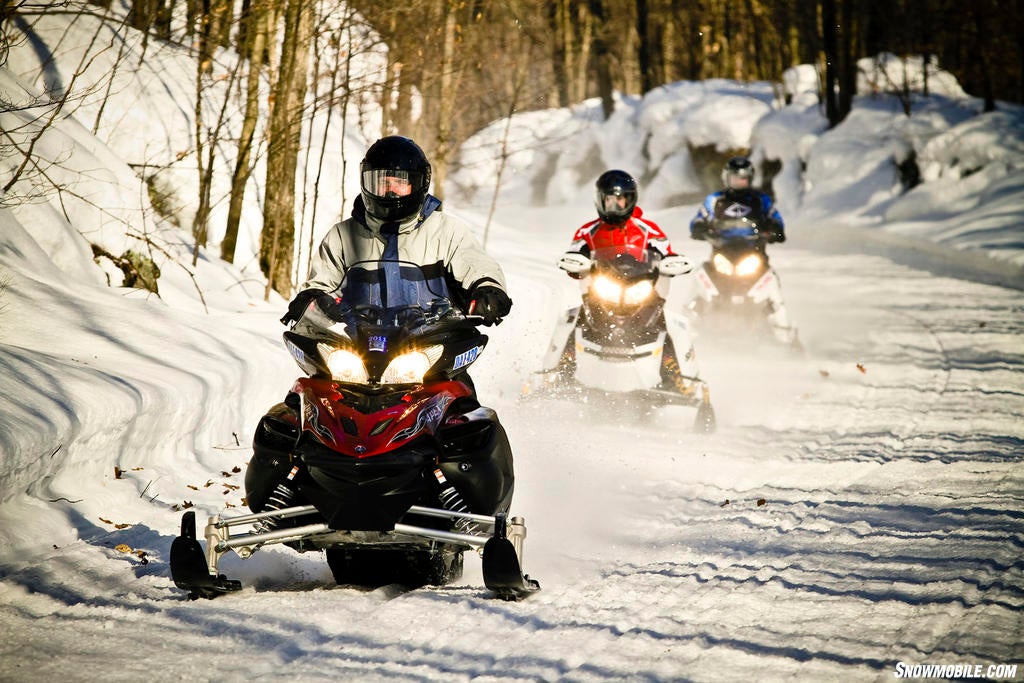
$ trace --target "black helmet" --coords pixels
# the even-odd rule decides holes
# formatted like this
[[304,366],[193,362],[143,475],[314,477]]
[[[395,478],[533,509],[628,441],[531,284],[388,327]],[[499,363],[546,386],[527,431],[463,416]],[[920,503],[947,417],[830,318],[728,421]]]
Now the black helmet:
[[609,170],[602,174],[596,181],[596,193],[595,204],[600,218],[607,223],[616,224],[622,224],[631,216],[636,205],[638,196],[636,181],[632,176],[622,170]]
[[420,147],[409,138],[398,136],[388,136],[377,141],[368,150],[360,165],[361,179],[361,194],[368,214],[383,221],[399,221],[418,212],[426,196],[431,178],[431,167]]
[[722,174],[722,181],[726,188],[736,190],[749,188],[752,186],[754,174],[754,166],[747,157],[737,156],[728,160],[723,169]]

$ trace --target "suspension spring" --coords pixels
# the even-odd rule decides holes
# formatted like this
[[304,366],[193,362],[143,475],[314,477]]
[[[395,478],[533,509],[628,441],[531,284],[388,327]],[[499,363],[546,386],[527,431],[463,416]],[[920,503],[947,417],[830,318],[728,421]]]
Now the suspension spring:
[[[470,509],[454,486],[447,480],[440,468],[436,468],[433,473],[442,489],[439,494],[439,500],[442,506],[447,510],[454,512],[471,513]],[[478,533],[484,530],[481,524],[468,519],[458,519],[453,523],[453,528],[460,533]]]
[[[296,494],[295,490],[289,485],[294,479],[298,472],[298,467],[294,466],[287,476],[285,481],[278,484],[270,494],[264,507],[264,512],[279,510],[290,507]],[[266,518],[253,524],[253,533],[257,534],[266,533],[275,530],[278,526],[279,520],[274,518]]]

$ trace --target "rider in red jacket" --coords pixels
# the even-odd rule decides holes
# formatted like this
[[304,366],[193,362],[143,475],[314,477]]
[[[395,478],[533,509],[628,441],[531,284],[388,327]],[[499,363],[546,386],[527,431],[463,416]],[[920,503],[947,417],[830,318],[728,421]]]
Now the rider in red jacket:
[[[646,259],[648,251],[656,253],[659,259],[670,257],[681,259],[672,249],[668,237],[656,223],[642,217],[643,212],[637,205],[638,194],[636,180],[629,174],[620,170],[608,170],[596,180],[595,203],[599,217],[581,226],[575,233],[567,254],[579,254],[588,258],[596,251],[612,247],[618,253],[626,253],[642,261]],[[683,375],[670,337],[666,341],[661,370],[663,387],[688,394],[693,388]],[[555,369],[563,379],[571,378],[575,367],[575,347],[570,336],[563,346]],[[567,273],[576,280],[584,277],[585,273]],[[691,348],[682,350],[689,361],[693,352]]]
[[639,259],[643,259],[645,250],[650,249],[657,252],[662,256],[674,255],[668,238],[658,225],[647,219],[642,218],[643,212],[637,205],[637,183],[629,174],[620,170],[610,170],[601,175],[596,183],[597,189],[595,202],[599,217],[581,226],[574,235],[568,252],[576,252],[589,257],[594,250],[609,247],[617,247]]

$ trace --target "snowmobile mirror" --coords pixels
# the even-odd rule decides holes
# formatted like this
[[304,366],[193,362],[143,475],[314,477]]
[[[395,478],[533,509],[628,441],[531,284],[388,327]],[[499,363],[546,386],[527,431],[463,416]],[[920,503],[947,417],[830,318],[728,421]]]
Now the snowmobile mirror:
[[570,252],[563,255],[557,264],[559,268],[571,274],[582,274],[588,272],[591,267],[591,262],[589,258],[577,253]]
[[660,274],[669,277],[687,274],[693,270],[693,265],[687,258],[679,255],[669,255],[660,260],[659,269]]

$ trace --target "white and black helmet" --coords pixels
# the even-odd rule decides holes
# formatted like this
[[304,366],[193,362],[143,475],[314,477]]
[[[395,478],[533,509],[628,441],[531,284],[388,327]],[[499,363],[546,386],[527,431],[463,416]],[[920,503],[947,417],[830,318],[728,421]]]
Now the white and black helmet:
[[747,157],[737,156],[728,160],[723,169],[722,174],[722,182],[727,189],[745,189],[752,187],[755,169],[753,165]]

